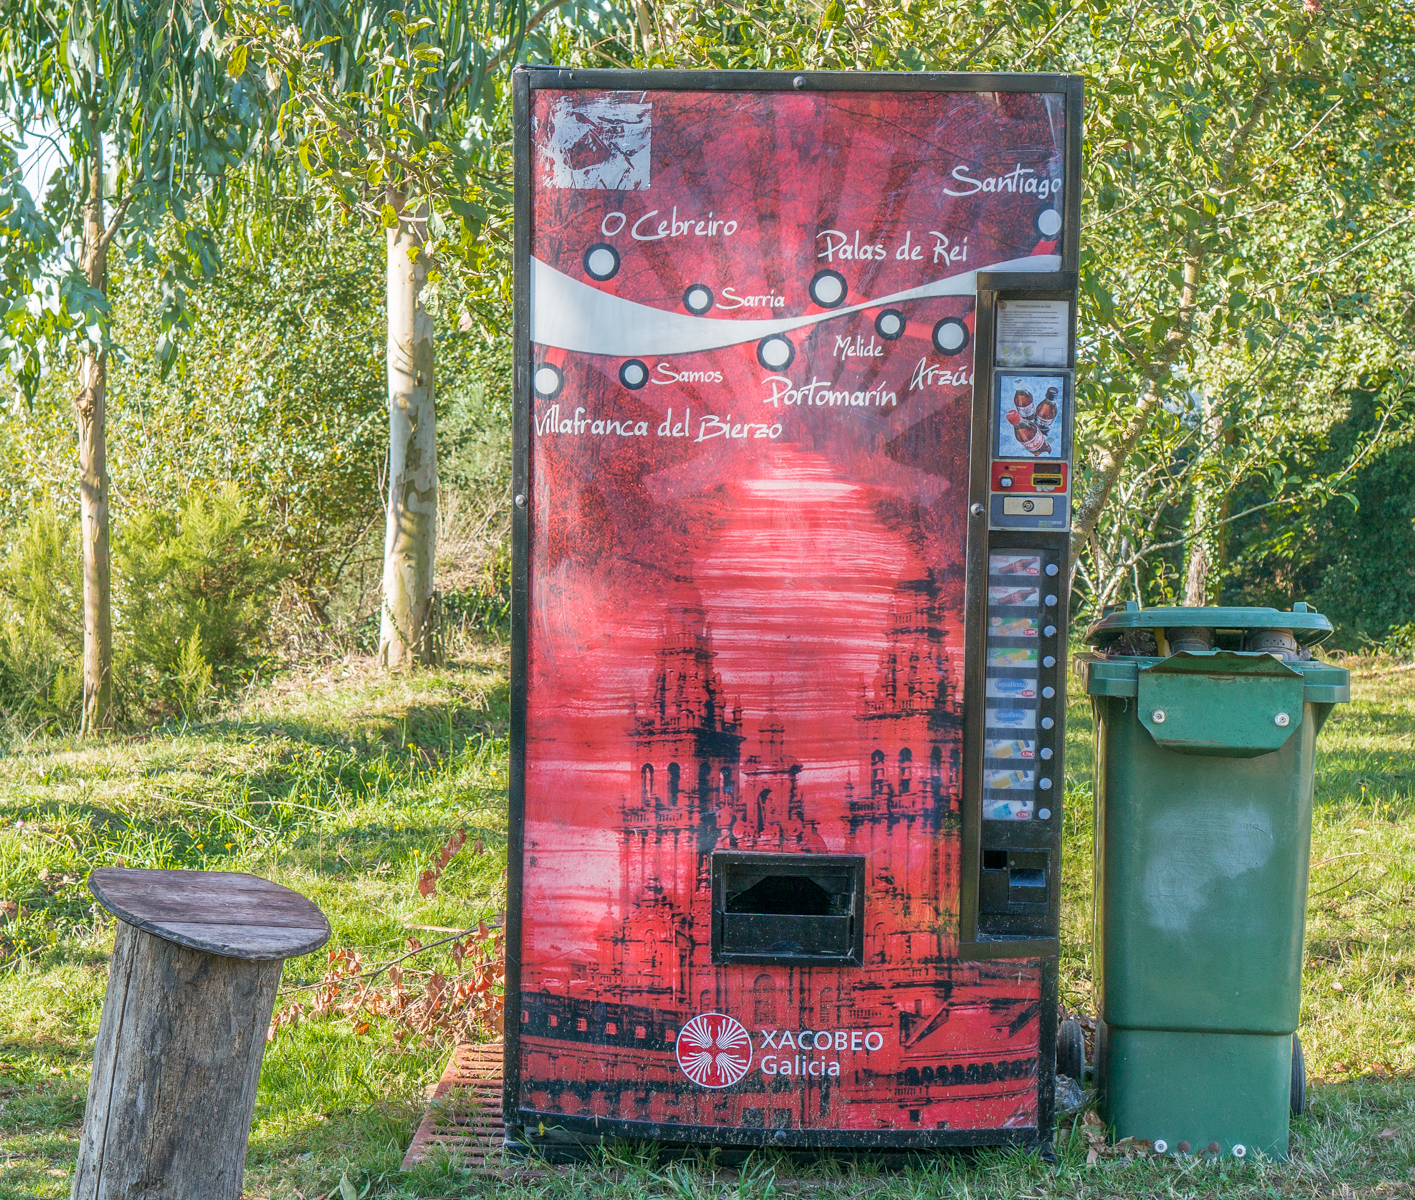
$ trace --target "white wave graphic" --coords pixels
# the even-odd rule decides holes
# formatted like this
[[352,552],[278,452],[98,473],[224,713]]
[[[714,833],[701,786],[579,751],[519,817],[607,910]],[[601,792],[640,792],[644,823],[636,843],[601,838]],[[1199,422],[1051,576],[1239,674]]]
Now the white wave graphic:
[[539,345],[575,352],[626,358],[690,353],[736,345],[800,329],[867,309],[918,299],[975,294],[977,270],[997,272],[1059,272],[1060,255],[1036,255],[987,265],[902,291],[840,308],[802,316],[774,319],[720,319],[664,310],[609,294],[565,274],[537,259],[531,259],[531,341]]

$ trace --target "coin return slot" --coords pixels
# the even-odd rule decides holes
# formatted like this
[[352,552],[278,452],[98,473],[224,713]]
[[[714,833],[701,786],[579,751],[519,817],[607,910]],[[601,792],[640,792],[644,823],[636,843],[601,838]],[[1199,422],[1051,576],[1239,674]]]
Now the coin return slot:
[[713,855],[713,959],[719,962],[795,963],[861,963],[864,858],[858,856],[774,855],[722,852]]
[[1048,906],[1049,852],[1042,850],[983,848],[978,892],[980,925],[984,932],[1003,934],[1034,932],[1038,921],[1044,921]]

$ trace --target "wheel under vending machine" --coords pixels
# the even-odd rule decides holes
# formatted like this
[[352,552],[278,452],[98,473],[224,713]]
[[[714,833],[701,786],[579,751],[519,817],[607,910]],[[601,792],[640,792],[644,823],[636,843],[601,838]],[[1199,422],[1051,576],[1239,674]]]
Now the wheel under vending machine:
[[1080,80],[1063,76],[533,70],[515,72],[516,308],[511,814],[504,1104],[509,1146],[565,1157],[607,1137],[679,1146],[890,1149],[1049,1142],[1054,1100],[1064,697],[1082,97]]

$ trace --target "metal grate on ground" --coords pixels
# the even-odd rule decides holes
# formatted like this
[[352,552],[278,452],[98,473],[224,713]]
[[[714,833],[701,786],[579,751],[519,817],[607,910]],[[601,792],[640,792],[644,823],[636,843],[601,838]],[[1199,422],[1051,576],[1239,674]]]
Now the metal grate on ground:
[[404,1171],[437,1155],[444,1154],[461,1166],[480,1172],[494,1172],[500,1164],[504,1131],[502,1115],[503,1043],[457,1045],[440,1080],[429,1091],[430,1106],[419,1126],[402,1163]]

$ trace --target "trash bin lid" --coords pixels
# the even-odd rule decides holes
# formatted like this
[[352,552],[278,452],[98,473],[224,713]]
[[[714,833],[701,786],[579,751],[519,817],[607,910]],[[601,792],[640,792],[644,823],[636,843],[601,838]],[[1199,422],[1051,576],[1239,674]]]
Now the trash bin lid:
[[1280,629],[1290,631],[1298,644],[1311,645],[1323,640],[1333,631],[1329,619],[1301,602],[1295,603],[1291,612],[1268,607],[1196,607],[1172,606],[1141,608],[1132,602],[1125,609],[1108,613],[1089,627],[1084,639],[1089,645],[1103,649],[1127,632],[1133,630],[1179,628],[1207,628],[1239,634],[1254,629]]

